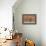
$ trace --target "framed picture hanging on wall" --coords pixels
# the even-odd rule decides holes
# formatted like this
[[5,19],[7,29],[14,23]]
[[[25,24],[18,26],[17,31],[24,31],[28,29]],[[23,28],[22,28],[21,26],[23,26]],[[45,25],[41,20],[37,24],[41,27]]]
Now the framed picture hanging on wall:
[[36,14],[23,14],[22,17],[22,24],[36,24]]

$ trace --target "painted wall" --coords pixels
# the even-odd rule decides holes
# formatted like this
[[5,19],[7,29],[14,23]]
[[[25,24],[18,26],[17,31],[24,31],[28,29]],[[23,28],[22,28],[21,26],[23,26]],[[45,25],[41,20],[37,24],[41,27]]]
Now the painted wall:
[[40,21],[41,24],[41,36],[42,46],[46,46],[46,0],[42,0],[41,3],[41,17],[40,15],[41,20],[40,18],[41,22]]
[[[15,28],[19,31],[17,32],[22,32],[23,33],[23,37],[29,39],[34,40],[36,44],[36,46],[41,46],[41,39],[40,34],[41,36],[40,31],[41,33],[40,24],[40,0],[23,0],[23,1],[20,5],[19,4],[17,8],[14,8],[14,12],[15,24]],[[35,25],[33,25],[29,24],[31,25],[26,25],[22,24],[22,14],[37,14],[37,24]]]

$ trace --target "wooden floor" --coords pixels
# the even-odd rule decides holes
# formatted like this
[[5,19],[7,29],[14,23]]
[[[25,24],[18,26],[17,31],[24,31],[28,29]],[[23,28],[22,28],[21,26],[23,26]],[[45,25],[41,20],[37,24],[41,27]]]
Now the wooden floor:
[[6,42],[5,42],[1,45],[0,46],[16,46],[15,41],[15,39],[11,40],[6,40]]

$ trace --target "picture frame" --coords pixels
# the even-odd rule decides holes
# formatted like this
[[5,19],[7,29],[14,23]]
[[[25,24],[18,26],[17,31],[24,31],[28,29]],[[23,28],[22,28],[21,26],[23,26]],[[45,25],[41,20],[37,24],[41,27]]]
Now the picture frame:
[[36,24],[36,14],[23,14],[22,17],[22,24]]

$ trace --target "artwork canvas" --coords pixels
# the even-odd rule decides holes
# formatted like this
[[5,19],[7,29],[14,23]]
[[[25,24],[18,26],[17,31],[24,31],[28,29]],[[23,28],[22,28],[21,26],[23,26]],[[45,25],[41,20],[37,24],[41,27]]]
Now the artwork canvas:
[[36,14],[23,14],[22,19],[22,23],[25,24],[36,24]]

